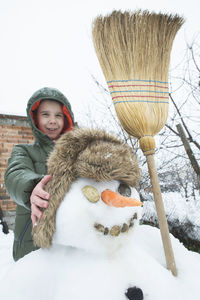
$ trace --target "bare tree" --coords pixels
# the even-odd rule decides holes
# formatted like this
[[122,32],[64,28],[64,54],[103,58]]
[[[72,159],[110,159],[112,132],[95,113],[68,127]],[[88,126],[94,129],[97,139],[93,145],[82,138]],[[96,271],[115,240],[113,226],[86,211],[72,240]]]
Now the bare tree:
[[161,143],[160,148],[165,151],[172,161],[177,160],[181,161],[181,166],[185,165],[184,168],[190,165],[193,169],[189,167],[190,171],[195,173],[196,182],[195,185],[200,191],[200,134],[199,129],[200,117],[199,119],[200,111],[200,43],[199,45],[195,39],[190,46],[188,43],[184,61],[181,65],[174,69],[174,72],[182,74],[178,76],[171,74],[170,85],[171,89],[170,94],[170,98],[172,106],[167,124],[161,134]]
[[[186,168],[190,174],[194,172],[195,176],[188,176],[188,180],[192,180],[193,184],[193,190],[198,187],[197,183],[199,179],[200,147],[200,130],[199,132],[200,114],[200,44],[195,39],[191,45],[187,44],[187,49],[185,53],[184,58],[181,63],[170,72],[170,109],[167,123],[161,132],[156,136],[157,152],[156,159],[158,163],[157,169],[160,174],[168,174],[169,171],[174,172],[178,172],[179,180],[177,176],[177,184],[183,186],[185,178]],[[128,135],[123,129],[116,115],[114,107],[112,103],[108,89],[102,85],[92,76],[94,82],[100,93],[98,98],[95,96],[98,107],[98,118],[96,112],[94,116],[94,109],[88,108],[88,117],[90,120],[90,126],[100,127],[113,132],[131,146],[139,158],[143,173],[143,178],[141,183],[141,187],[149,187],[150,185],[148,172],[146,166],[146,161],[138,145],[138,141],[134,138]],[[178,124],[183,130],[189,150],[192,155],[189,156],[184,147],[183,138],[181,139],[180,130],[176,129]],[[188,190],[184,195],[189,195],[189,184],[187,184]],[[195,169],[193,160],[195,162]],[[176,168],[173,166],[179,166]],[[182,175],[182,181],[180,178]]]

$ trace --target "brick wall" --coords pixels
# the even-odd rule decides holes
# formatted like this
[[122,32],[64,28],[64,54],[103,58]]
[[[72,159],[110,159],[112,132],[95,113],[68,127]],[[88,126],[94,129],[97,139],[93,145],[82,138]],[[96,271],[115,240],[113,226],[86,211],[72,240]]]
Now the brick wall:
[[13,146],[17,144],[25,144],[32,143],[34,139],[26,117],[17,116],[0,114],[0,206],[6,216],[7,215],[15,211],[16,206],[12,199],[8,195],[5,188],[4,179],[4,175],[7,165],[8,159],[10,156]]

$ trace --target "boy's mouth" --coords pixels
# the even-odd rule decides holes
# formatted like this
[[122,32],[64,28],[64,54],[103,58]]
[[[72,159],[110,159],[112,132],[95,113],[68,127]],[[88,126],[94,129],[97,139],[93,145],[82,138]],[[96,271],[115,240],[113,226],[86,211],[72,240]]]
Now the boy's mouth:
[[58,129],[56,128],[47,128],[47,130],[52,131],[56,131]]

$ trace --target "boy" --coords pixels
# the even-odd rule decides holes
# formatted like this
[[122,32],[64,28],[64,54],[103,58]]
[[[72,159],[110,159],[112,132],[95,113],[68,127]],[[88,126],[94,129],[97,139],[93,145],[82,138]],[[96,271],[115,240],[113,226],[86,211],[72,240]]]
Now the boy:
[[31,233],[33,227],[36,223],[38,218],[42,216],[41,208],[47,207],[50,196],[44,189],[46,183],[51,179],[50,175],[44,175],[47,173],[46,162],[48,155],[53,148],[55,140],[59,138],[61,134],[70,130],[74,127],[74,118],[71,106],[66,97],[57,89],[45,87],[35,92],[28,102],[27,107],[27,115],[35,140],[34,144],[20,145],[16,145],[13,149],[5,175],[5,182],[6,188],[10,196],[17,203],[14,235],[13,256],[14,260],[18,260],[30,252],[39,248],[34,246]]

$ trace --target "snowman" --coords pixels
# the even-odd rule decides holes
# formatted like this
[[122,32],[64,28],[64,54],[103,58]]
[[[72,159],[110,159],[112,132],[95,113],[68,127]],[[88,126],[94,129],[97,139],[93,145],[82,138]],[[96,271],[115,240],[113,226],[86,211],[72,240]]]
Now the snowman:
[[[137,160],[129,146],[112,135],[101,130],[81,129],[73,129],[58,140],[48,160],[48,173],[53,175],[52,180],[48,183],[46,188],[51,195],[48,208],[43,212],[43,216],[33,231],[33,236],[35,243],[40,249],[29,254],[15,264],[4,279],[1,288],[2,299],[22,299],[75,300],[81,299],[94,300],[108,300],[113,299],[118,300],[129,299],[138,300],[143,299],[143,293],[134,277],[134,264],[127,255],[129,242],[136,231],[138,226],[142,208],[136,188],[140,179],[140,171]],[[8,282],[12,282],[12,288],[8,288]]]
[[140,178],[140,171],[137,160],[130,147],[112,135],[100,130],[75,129],[63,135],[56,143],[55,147],[48,160],[48,173],[53,175],[52,180],[47,184],[46,188],[51,195],[48,208],[43,212],[43,216],[33,231],[33,237],[36,244],[41,248],[28,254],[22,259],[8,266],[6,273],[0,281],[0,298],[6,300],[41,300],[67,300],[127,300],[161,300],[182,300],[199,299],[199,286],[200,258],[199,254],[189,251],[176,239],[171,235],[178,271],[178,277],[174,277],[166,267],[159,229],[146,225],[139,224],[142,212],[141,203],[136,189]]

